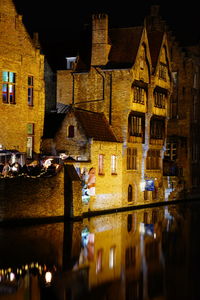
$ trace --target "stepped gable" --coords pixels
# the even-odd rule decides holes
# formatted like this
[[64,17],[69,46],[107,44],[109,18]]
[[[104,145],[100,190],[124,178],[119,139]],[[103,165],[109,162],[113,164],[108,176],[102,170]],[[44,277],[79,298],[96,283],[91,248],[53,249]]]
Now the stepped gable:
[[109,32],[109,39],[111,44],[111,48],[108,59],[109,61],[107,65],[106,66],[108,69],[109,67],[116,68],[128,68],[132,67],[135,61],[140,43],[143,31],[143,26],[139,26],[135,27],[125,28],[110,29]]
[[103,113],[99,113],[83,110],[78,109],[74,109],[74,112],[75,116],[80,123],[85,133],[88,138],[93,138],[94,140],[101,141],[117,142],[117,140],[104,114]]
[[158,62],[159,55],[163,40],[164,32],[158,31],[151,31],[153,32],[148,32],[148,37],[150,53],[152,62],[152,67],[155,69]]

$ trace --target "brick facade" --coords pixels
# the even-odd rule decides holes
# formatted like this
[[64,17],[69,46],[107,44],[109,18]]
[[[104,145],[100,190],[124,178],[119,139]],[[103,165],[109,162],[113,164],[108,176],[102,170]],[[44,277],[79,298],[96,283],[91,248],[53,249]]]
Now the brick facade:
[[[160,35],[156,37],[159,42],[158,46],[152,44],[152,37],[148,36],[147,28],[143,27],[129,28],[111,30],[108,27],[108,18],[104,15],[94,15],[92,19],[93,25],[92,46],[91,50],[92,56],[91,64],[86,72],[79,68],[81,57],[78,58],[77,63],[74,70],[62,70],[57,72],[57,101],[66,104],[73,104],[73,106],[83,109],[104,113],[112,129],[118,140],[122,142],[121,171],[120,178],[116,180],[116,185],[121,187],[121,203],[113,202],[109,201],[109,207],[102,199],[99,206],[97,196],[92,206],[93,210],[97,208],[99,209],[114,208],[118,205],[122,207],[147,203],[154,201],[162,201],[163,197],[162,174],[162,161],[166,140],[166,133],[167,121],[169,114],[169,100],[172,86],[170,61],[167,38],[166,34]],[[156,181],[159,190],[155,200],[153,200],[152,192],[148,192],[146,196],[140,186],[142,181],[151,178]],[[146,164],[147,153],[149,149],[159,153],[159,165],[155,169],[147,169]],[[145,125],[140,136],[130,134],[131,120],[139,116]],[[151,137],[151,124],[160,119],[163,125],[163,131],[162,135],[159,139]],[[127,153],[130,148],[137,152],[136,165],[134,169],[127,170]],[[155,105],[155,90],[164,91],[165,104],[161,107]],[[110,187],[108,177],[106,176],[100,179],[102,189],[101,193],[109,194]],[[139,90],[141,87],[144,94],[143,102],[135,101],[135,89]],[[133,42],[132,47],[130,42],[130,49],[125,49],[123,42],[124,35]],[[160,72],[161,65],[165,67],[165,77],[161,78]],[[55,139],[60,143],[65,140],[60,137],[58,132]],[[128,200],[128,192],[131,188],[132,194],[131,199]],[[107,147],[106,154],[112,152],[111,148]],[[119,40],[119,45],[114,48],[115,44]],[[134,53],[131,58],[129,53]],[[72,141],[70,147],[74,147]],[[124,61],[120,61],[123,56]]]
[[[2,72],[5,71],[15,73],[15,97],[14,104],[11,104],[10,99],[8,99],[7,103],[3,102],[1,96],[0,107],[1,118],[0,123],[1,128],[0,143],[7,149],[15,149],[26,153],[27,149],[27,138],[28,134],[27,129],[27,124],[33,124],[34,127],[31,136],[33,139],[33,150],[36,154],[40,154],[40,147],[41,137],[43,134],[43,129],[45,102],[44,87],[44,57],[29,35],[25,28],[22,20],[22,16],[18,15],[11,0],[0,0],[0,7],[1,21],[0,30],[0,81],[1,87],[3,83]],[[31,76],[33,80],[33,103],[28,106],[28,77]]]

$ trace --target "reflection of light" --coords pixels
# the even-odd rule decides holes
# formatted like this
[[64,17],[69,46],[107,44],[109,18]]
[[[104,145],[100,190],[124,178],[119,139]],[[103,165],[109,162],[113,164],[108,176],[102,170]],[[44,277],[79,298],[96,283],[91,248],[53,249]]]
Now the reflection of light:
[[45,273],[45,277],[46,283],[50,283],[52,279],[52,273],[48,271],[48,272]]
[[156,233],[154,233],[154,239],[156,239]]
[[140,187],[141,191],[144,191],[145,190],[145,186],[146,184],[145,180],[142,180],[140,183]]
[[15,278],[15,274],[11,272],[10,275],[10,281],[13,281]]
[[109,267],[111,270],[114,266],[115,258],[115,247],[111,247],[113,248],[110,248],[109,263]]
[[144,223],[140,223],[139,231],[141,234],[145,234],[145,224]]

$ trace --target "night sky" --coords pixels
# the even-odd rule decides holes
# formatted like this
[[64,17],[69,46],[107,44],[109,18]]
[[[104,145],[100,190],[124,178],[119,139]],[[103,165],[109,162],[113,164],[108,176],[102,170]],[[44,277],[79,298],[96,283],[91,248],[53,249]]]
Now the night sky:
[[200,29],[198,1],[193,0],[187,1],[169,1],[155,0],[121,1],[87,1],[59,0],[55,1],[45,0],[36,0],[32,1],[26,0],[14,0],[19,13],[23,15],[23,20],[26,27],[30,33],[38,31],[44,54],[50,57],[53,64],[59,56],[72,56],[77,54],[77,49],[79,44],[81,31],[89,24],[93,13],[107,13],[109,17],[109,27],[121,27],[143,25],[144,17],[149,13],[149,9],[152,4],[156,4],[160,5],[160,13],[162,17],[167,23],[169,28],[174,34],[181,45],[188,45],[197,44],[200,39]]

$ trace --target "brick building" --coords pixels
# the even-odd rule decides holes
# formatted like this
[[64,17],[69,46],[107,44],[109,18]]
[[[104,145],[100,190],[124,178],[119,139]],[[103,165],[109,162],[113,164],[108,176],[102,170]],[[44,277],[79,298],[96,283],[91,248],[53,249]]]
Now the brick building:
[[191,198],[194,194],[199,195],[199,187],[200,179],[199,175],[200,159],[200,142],[199,138],[200,122],[200,68],[200,49],[199,45],[189,46],[182,46],[176,39],[168,29],[166,24],[159,15],[159,6],[152,6],[150,14],[146,19],[146,21],[148,32],[161,32],[166,31],[168,36],[168,41],[171,60],[171,66],[173,85],[172,93],[170,99],[170,110],[167,131],[167,139],[166,150],[164,158],[164,171],[165,179],[169,178],[173,186],[172,196],[175,198],[179,197],[180,190],[184,190]]
[[[64,104],[96,112],[103,112],[118,140],[122,141],[123,145],[122,156],[122,206],[149,203],[163,199],[164,192],[162,186],[162,164],[167,134],[166,133],[169,110],[169,101],[171,92],[172,82],[170,61],[167,37],[165,33],[157,33],[147,34],[146,26],[110,29],[108,25],[108,15],[93,15],[92,19],[91,48],[84,45],[84,52],[80,50],[80,54],[70,66],[68,70],[61,70],[57,72],[57,101]],[[148,183],[153,189],[147,187]]]
[[0,123],[1,128],[0,139],[0,143],[3,148],[17,150],[26,153],[29,158],[40,153],[41,136],[43,135],[43,129],[45,105],[44,65],[44,56],[41,54],[36,36],[32,39],[28,33],[22,21],[22,16],[17,13],[14,3],[10,0],[0,0],[0,73],[0,83],[2,87],[2,95],[0,103],[0,112],[1,116]]
[[[80,208],[81,214],[90,210],[98,210],[116,208],[122,207],[122,143],[116,138],[103,113],[89,111],[58,103],[58,107],[57,114],[48,115],[45,122],[45,130],[43,138],[42,149],[43,153],[56,154],[64,159],[64,163],[73,164],[80,178],[80,191],[82,188],[82,201],[83,207]],[[78,203],[73,198],[73,205],[77,207]]]

